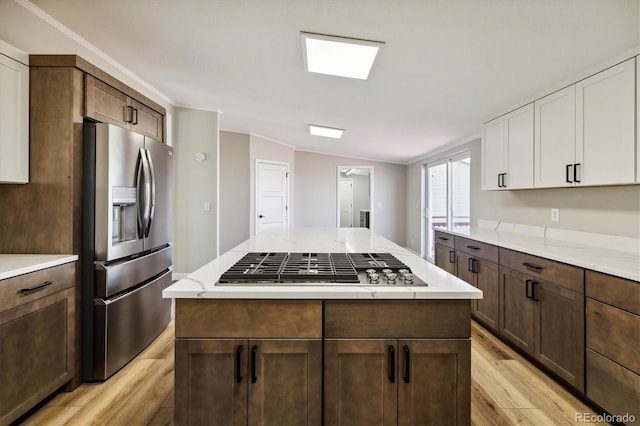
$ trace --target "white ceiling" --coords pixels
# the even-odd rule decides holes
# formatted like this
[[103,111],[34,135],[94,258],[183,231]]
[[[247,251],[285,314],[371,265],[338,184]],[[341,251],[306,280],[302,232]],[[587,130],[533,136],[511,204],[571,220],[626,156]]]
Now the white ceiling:
[[[478,137],[481,123],[489,116],[640,44],[640,0],[208,0],[0,0],[0,38],[30,53],[72,53],[109,60],[121,75],[149,83],[147,89],[177,106],[219,111],[221,130],[258,134],[305,150],[402,163],[407,163],[442,147]],[[384,41],[386,45],[367,81],[304,73],[299,35],[302,31]],[[347,129],[341,141],[316,137],[305,132],[308,123]],[[59,22],[72,31],[66,35],[55,29]]]

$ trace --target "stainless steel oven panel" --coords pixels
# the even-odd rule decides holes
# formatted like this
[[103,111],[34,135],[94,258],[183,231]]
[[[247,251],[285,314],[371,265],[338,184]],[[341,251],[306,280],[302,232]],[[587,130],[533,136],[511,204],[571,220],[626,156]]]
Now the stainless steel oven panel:
[[170,320],[171,310],[171,299],[162,299],[162,291],[171,284],[171,272],[167,271],[164,275],[133,291],[113,299],[107,300],[95,299],[95,320],[94,361],[93,380],[104,380],[112,375],[131,360],[153,341],[166,327]]
[[109,265],[105,265],[101,263],[96,263],[95,268],[95,297],[107,298],[158,274],[167,269],[172,265],[172,245],[168,247],[128,261]]

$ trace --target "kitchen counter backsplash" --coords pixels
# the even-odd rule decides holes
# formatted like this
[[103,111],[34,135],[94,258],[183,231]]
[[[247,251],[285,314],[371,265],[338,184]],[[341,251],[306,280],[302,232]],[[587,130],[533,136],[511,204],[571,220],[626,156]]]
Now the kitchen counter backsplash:
[[477,226],[466,227],[436,228],[441,231],[510,249],[523,252],[580,267],[640,282],[640,239],[552,228],[483,220],[479,220]]
[[52,267],[60,265],[78,260],[78,256],[69,254],[0,254],[0,280],[12,278],[21,275]]

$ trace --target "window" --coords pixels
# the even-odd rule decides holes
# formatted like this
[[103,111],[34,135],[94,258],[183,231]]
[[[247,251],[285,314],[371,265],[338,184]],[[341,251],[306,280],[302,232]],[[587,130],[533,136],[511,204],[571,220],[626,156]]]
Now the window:
[[434,235],[433,228],[458,228],[470,226],[470,168],[471,164],[469,151],[425,165],[425,181],[423,186],[425,190],[425,220],[422,247],[426,247],[426,258],[433,261],[434,255],[434,247],[433,243]]

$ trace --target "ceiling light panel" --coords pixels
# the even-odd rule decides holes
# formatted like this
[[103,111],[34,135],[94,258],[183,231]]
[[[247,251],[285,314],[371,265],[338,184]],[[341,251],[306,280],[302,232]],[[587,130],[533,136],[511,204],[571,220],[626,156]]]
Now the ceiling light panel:
[[311,135],[320,136],[337,139],[341,138],[344,132],[344,129],[333,128],[329,127],[314,125],[309,124],[308,127],[309,132]]
[[306,71],[311,72],[367,80],[373,64],[380,49],[385,43],[379,42],[301,32],[301,37],[304,63]]

